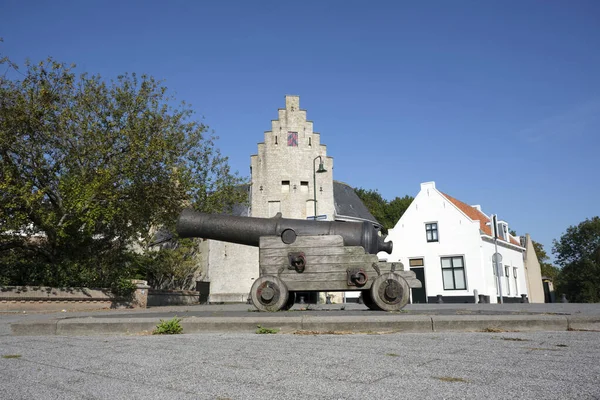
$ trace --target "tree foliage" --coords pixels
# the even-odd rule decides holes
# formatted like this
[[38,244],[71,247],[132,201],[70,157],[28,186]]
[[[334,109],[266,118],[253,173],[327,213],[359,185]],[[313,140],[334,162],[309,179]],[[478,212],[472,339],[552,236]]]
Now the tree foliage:
[[108,82],[97,75],[75,75],[73,68],[50,58],[37,64],[26,63],[24,68],[19,68],[4,56],[0,61],[1,70],[12,69],[0,77],[0,276],[3,284],[29,284],[107,286],[118,278],[132,273],[138,255],[147,252],[157,227],[173,228],[178,214],[185,205],[209,212],[220,211],[232,203],[244,201],[246,194],[235,189],[241,180],[230,171],[227,161],[215,146],[215,139],[206,126],[193,119],[193,111],[185,104],[178,105],[162,83],[147,75],[126,74]]
[[570,302],[600,302],[600,217],[596,216],[582,222],[576,226],[570,226],[560,239],[554,241],[553,252],[556,256],[557,263],[562,267],[558,278],[557,291],[566,295]]
[[359,187],[355,192],[363,202],[372,215],[382,224],[382,232],[387,233],[388,229],[393,228],[398,221],[415,198],[411,197],[411,196],[397,197],[390,201],[385,200],[377,190],[367,190]]

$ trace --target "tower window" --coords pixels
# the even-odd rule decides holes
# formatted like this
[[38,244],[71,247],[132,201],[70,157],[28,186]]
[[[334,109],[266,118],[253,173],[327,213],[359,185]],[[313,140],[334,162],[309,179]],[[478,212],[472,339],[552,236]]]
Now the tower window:
[[290,181],[288,180],[284,180],[286,181],[282,181],[281,192],[284,193],[289,193],[290,189]]
[[301,188],[300,188],[302,193],[308,193],[309,190],[308,181],[301,181]]
[[297,147],[298,145],[298,133],[296,132],[288,132],[288,138],[287,142],[288,146]]

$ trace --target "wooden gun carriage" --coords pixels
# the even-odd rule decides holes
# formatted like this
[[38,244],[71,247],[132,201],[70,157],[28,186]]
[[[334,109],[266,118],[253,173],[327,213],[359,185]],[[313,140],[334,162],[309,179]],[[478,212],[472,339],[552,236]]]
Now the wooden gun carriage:
[[377,253],[381,251],[391,254],[393,243],[385,242],[373,225],[367,222],[360,223],[329,221],[308,221],[283,218],[279,215],[273,218],[242,217],[201,213],[184,209],[177,223],[177,231],[180,237],[198,237],[259,247],[259,276],[252,285],[250,297],[255,307],[261,311],[287,310],[293,306],[296,292],[341,291],[360,291],[365,305],[374,310],[396,311],[401,309],[409,302],[409,288],[420,288],[421,283],[412,271],[404,271],[402,263],[378,261]]

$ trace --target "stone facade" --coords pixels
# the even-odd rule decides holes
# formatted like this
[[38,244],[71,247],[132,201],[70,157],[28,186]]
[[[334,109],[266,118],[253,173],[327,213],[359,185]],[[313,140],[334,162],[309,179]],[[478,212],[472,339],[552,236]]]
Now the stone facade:
[[[320,143],[320,134],[313,131],[313,123],[306,118],[306,111],[300,109],[299,96],[285,96],[285,108],[278,110],[278,119],[271,121],[271,130],[264,133],[264,142],[258,144],[258,153],[251,156],[251,183],[249,193],[251,206],[245,215],[255,217],[272,217],[281,211],[283,218],[305,219],[314,216],[315,178],[316,184],[317,214],[327,220],[334,220],[335,216],[333,181],[333,159],[326,154],[326,146]],[[254,280],[259,277],[258,258],[258,248],[210,240],[203,242],[201,266],[206,273],[204,279],[210,282],[209,303],[234,302],[244,302],[247,298]],[[314,174],[322,160],[326,172]]]
[[[320,134],[313,131],[313,123],[306,118],[306,111],[300,109],[299,96],[285,96],[286,108],[278,110],[278,119],[272,121],[271,130],[264,133],[264,142],[258,144],[258,154],[251,156],[251,173],[252,177],[251,194],[251,217],[271,217],[280,211],[284,218],[305,219],[314,215],[315,186],[314,181],[316,177],[316,189],[317,215],[324,215],[327,220],[334,220],[333,177],[332,179],[333,159],[326,156],[326,146],[320,143]],[[314,174],[322,160],[326,172]]]
[[203,259],[203,269],[206,273],[205,280],[210,282],[210,293],[208,301],[214,303],[246,302],[253,282],[259,275],[258,258],[258,248],[254,247],[212,240],[208,240],[203,242],[200,250],[206,255]]

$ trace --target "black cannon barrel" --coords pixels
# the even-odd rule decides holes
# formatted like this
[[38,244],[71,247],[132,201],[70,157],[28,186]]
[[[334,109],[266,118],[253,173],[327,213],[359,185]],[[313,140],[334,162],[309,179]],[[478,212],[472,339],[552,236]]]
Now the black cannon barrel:
[[259,237],[264,236],[281,236],[285,230],[293,230],[296,236],[317,235],[341,235],[346,246],[362,246],[367,253],[376,254],[381,251],[391,254],[393,242],[384,242],[382,237],[378,235],[378,231],[370,222],[356,223],[352,222],[320,221],[289,219],[278,217],[268,218],[245,217],[217,214],[208,214],[186,209],[181,214],[177,222],[177,232],[180,237],[197,237],[259,247]]

